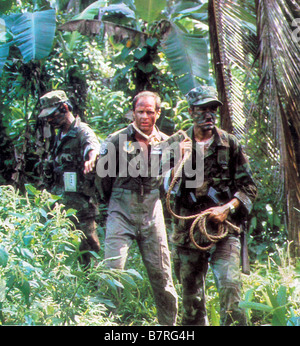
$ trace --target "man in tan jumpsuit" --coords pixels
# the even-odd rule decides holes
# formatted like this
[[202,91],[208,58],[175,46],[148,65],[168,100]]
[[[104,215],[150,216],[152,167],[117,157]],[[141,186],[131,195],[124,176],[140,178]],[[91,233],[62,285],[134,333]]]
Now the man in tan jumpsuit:
[[170,256],[161,201],[159,188],[162,182],[162,178],[159,174],[159,165],[162,153],[162,149],[157,144],[154,148],[152,144],[168,138],[154,125],[160,114],[160,99],[157,94],[145,91],[138,94],[133,101],[133,114],[134,122],[127,127],[109,136],[103,144],[97,166],[97,175],[96,184],[108,203],[108,213],[105,244],[105,258],[109,259],[108,264],[111,268],[124,269],[129,249],[133,241],[137,241],[152,286],[157,308],[158,322],[163,325],[175,325],[177,313],[177,295],[172,281]]

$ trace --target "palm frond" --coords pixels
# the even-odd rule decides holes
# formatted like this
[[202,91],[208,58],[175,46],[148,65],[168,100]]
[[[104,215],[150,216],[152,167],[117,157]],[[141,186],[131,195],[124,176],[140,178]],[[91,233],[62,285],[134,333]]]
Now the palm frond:
[[221,126],[228,131],[234,133],[238,137],[244,137],[246,119],[249,119],[251,113],[250,109],[246,105],[245,86],[252,73],[251,67],[253,62],[251,58],[250,54],[255,55],[257,46],[256,44],[255,19],[254,14],[251,14],[251,9],[241,5],[238,0],[210,0],[208,9],[209,17],[210,36],[213,55],[213,62],[216,74],[217,86],[220,94],[220,98],[224,101],[224,105],[221,109]]
[[[218,89],[225,104],[221,111],[221,127],[233,132],[239,137],[244,137],[248,127],[252,122],[252,108],[259,114],[258,120],[264,128],[264,151],[277,168],[277,178],[279,182],[277,189],[278,194],[285,196],[289,238],[294,241],[293,245],[294,253],[300,255],[300,236],[299,232],[300,214],[299,210],[300,200],[300,71],[300,42],[293,35],[295,19],[300,18],[300,5],[294,0],[255,0],[255,10],[250,7],[252,1],[230,0],[209,0],[210,35]],[[259,64],[259,84],[256,104],[249,104],[246,97],[247,79],[254,80],[253,69],[253,56]],[[257,24],[257,35],[255,31],[255,17]]]
[[281,160],[281,167],[284,177],[283,186],[285,190],[289,237],[293,242],[293,253],[300,255],[300,234],[299,229],[300,215],[299,211],[300,199],[300,149],[299,147],[300,137],[300,46],[297,41],[292,39],[293,31],[292,23],[295,18],[300,15],[300,6],[291,0],[257,0],[257,10],[259,42],[259,59],[261,70],[261,77],[259,89],[264,108],[268,107],[269,111],[264,114],[269,124],[272,137],[276,146],[280,148]]

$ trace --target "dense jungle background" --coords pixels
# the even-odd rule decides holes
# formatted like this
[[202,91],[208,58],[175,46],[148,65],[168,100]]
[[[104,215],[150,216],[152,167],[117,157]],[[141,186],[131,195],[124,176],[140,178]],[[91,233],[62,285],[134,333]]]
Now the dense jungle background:
[[[109,134],[127,125],[131,120],[131,99],[139,90],[149,89],[159,92],[164,103],[158,126],[169,135],[191,125],[184,94],[198,84],[215,85],[224,104],[219,113],[219,126],[235,134],[244,145],[259,189],[259,195],[248,223],[248,239],[251,273],[243,276],[243,302],[251,325],[300,325],[300,265],[299,261],[300,187],[299,177],[300,167],[299,139],[300,135],[300,6],[292,0],[200,0],[196,1],[156,0],[94,1],[86,0],[0,0],[0,239],[0,325],[157,325],[155,306],[147,276],[137,248],[132,247],[126,271],[106,270],[103,258],[106,206],[101,203],[98,227],[102,250],[100,254],[94,254],[94,266],[85,272],[78,262],[80,232],[73,228],[69,217],[77,211],[64,209],[57,196],[50,195],[41,184],[43,166],[53,139],[53,133],[38,120],[40,96],[53,89],[65,89],[74,107],[74,113],[93,128],[101,141]],[[219,325],[218,296],[212,275],[209,271],[206,289],[210,325]],[[172,220],[166,215],[169,234],[173,226]],[[176,288],[180,297],[181,286],[174,277]],[[120,287],[125,288],[121,298],[118,293]]]

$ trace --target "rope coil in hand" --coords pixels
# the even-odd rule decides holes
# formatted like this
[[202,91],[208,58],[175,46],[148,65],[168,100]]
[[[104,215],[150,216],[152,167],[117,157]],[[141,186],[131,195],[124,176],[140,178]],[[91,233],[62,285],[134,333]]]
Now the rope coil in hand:
[[[184,153],[183,158],[175,172],[167,193],[166,198],[166,204],[167,208],[171,215],[179,219],[186,220],[195,219],[193,222],[189,231],[189,235],[192,242],[197,249],[204,251],[211,249],[214,244],[218,241],[224,238],[228,235],[228,228],[232,228],[235,232],[240,233],[240,228],[234,225],[227,220],[223,223],[218,223],[218,230],[217,234],[213,235],[208,233],[206,227],[206,220],[210,213],[205,211],[200,213],[188,216],[181,216],[176,214],[172,209],[170,205],[170,196],[173,189],[177,181],[185,163],[190,157],[193,151],[188,151]],[[194,230],[197,224],[201,234],[205,236],[210,242],[210,244],[206,246],[201,246],[195,241],[194,236]]]

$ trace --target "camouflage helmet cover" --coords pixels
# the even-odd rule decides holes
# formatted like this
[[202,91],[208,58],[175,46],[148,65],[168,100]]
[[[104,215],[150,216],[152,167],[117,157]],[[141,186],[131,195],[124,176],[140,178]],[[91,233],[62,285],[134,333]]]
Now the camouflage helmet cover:
[[210,86],[197,86],[189,91],[186,95],[187,100],[190,107],[193,106],[204,105],[211,106],[209,105],[216,106],[221,106],[222,102],[218,100],[217,93],[216,89],[214,87]]
[[48,116],[58,109],[59,105],[63,102],[69,101],[64,91],[60,90],[56,90],[47,93],[40,98],[41,109],[42,109],[41,113],[39,114],[39,118],[47,117]]

